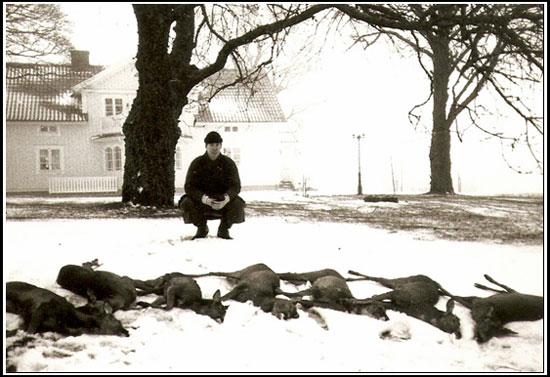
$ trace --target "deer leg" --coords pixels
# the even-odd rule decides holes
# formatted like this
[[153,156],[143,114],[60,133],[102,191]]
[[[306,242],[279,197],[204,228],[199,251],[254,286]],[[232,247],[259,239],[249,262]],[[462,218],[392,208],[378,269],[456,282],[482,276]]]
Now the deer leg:
[[393,297],[393,291],[392,291],[381,294],[372,296],[371,298],[363,299],[345,299],[342,301],[347,302],[348,302],[352,304],[360,305],[367,304],[371,304],[377,302],[382,302],[383,300],[387,300],[389,299],[391,301]]
[[291,283],[292,284],[297,285],[301,285],[307,282],[309,280],[299,274],[295,273],[280,273],[276,275],[278,275],[279,279],[284,280]]
[[206,277],[209,276],[223,276],[218,274],[222,274],[221,273],[211,272],[213,273],[195,274],[182,274],[181,276],[192,278]]
[[438,290],[440,295],[444,296],[448,296],[448,297],[452,298],[455,296],[442,287],[441,286],[438,282],[437,284]]
[[36,333],[43,322],[45,317],[43,308],[39,307],[38,309],[31,314],[29,323],[28,324],[26,329],[25,329],[28,333],[32,334]]
[[308,296],[313,294],[311,293],[313,293],[311,288],[297,292],[285,292],[278,289],[276,291],[277,294],[280,294],[290,298],[297,297],[301,298],[304,296]]
[[496,281],[491,277],[489,275],[485,274],[484,277],[490,282],[500,287],[505,289],[508,292],[513,293],[517,292],[515,290],[507,286]]
[[352,275],[359,276],[363,279],[354,279],[357,280],[371,280],[371,277],[368,276],[352,270],[349,270],[348,273]]
[[367,280],[374,281],[388,288],[395,289],[396,285],[393,281],[399,279],[389,279],[378,277],[374,277],[366,275],[360,273],[355,271],[350,270],[347,272],[353,275],[359,276],[362,278],[351,280],[346,279],[347,281],[362,280]]
[[184,307],[192,301],[189,296],[191,295],[187,292],[185,288],[181,286],[173,285],[167,288],[165,296],[166,300],[166,305],[165,310],[171,310],[175,306]]
[[82,263],[82,267],[92,270],[100,267],[103,264],[100,264],[97,258],[91,261]]
[[125,300],[123,297],[119,296],[114,296],[116,297],[112,297],[105,300],[106,304],[110,305],[113,311],[119,310],[125,306]]
[[166,301],[165,297],[161,296],[160,296],[151,303],[150,306],[156,308],[160,308],[164,303],[165,305]]
[[246,283],[239,283],[229,292],[223,296],[221,297],[221,301],[236,299],[242,292],[246,290],[248,286],[247,285]]
[[160,278],[144,281],[142,280],[132,279],[135,288],[140,290],[144,292],[138,292],[138,295],[146,295],[152,293],[152,290],[155,285]]
[[486,286],[478,283],[476,283],[473,285],[477,288],[481,289],[498,293],[507,293],[507,291],[499,290],[492,288]]
[[342,305],[336,303],[324,301],[317,301],[301,300],[296,301],[296,302],[302,305],[305,309],[309,309],[313,307],[327,308],[339,311],[346,312],[346,308]]

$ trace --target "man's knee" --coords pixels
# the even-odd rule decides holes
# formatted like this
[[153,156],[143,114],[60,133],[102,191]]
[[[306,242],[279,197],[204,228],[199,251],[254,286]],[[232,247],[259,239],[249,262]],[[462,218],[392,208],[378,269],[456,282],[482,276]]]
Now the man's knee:
[[178,206],[180,208],[185,223],[192,223],[194,224],[199,222],[203,223],[204,219],[201,219],[200,211],[197,204],[192,199],[187,196],[183,196],[179,201]]
[[228,208],[237,212],[244,212],[244,209],[246,205],[245,201],[240,197],[238,195],[236,198],[228,203]]
[[181,211],[183,211],[187,212],[196,206],[194,202],[187,196],[185,195],[181,197],[178,203],[178,207],[179,207]]
[[226,222],[231,224],[244,222],[244,208],[246,207],[246,203],[242,198],[238,196],[227,204],[225,210],[222,212],[209,209],[201,203],[196,203],[187,196],[183,196],[180,200],[178,204],[179,207],[182,212],[183,218],[185,223],[194,223],[192,224],[202,223],[210,219],[223,218]]
[[227,204],[227,208],[225,213],[227,222],[231,224],[236,223],[240,223],[244,222],[245,212],[244,214],[244,209],[246,206],[246,202],[238,196]]

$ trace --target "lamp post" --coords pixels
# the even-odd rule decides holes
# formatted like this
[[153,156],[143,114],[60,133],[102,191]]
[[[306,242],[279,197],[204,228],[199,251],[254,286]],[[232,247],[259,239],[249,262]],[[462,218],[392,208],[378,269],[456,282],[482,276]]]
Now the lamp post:
[[358,195],[362,195],[361,172],[361,167],[360,148],[360,142],[361,138],[364,138],[365,134],[359,134],[357,135],[353,134],[352,137],[357,139],[358,143],[358,185],[357,189]]

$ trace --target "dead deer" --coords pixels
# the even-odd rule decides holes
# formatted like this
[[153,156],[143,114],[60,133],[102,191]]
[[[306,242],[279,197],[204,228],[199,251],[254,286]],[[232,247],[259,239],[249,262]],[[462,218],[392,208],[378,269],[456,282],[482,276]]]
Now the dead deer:
[[191,277],[190,275],[186,275],[182,273],[178,272],[173,272],[162,275],[157,278],[148,280],[144,280],[132,279],[138,296],[146,295],[150,294],[163,295],[167,284],[171,279],[179,277]]
[[25,331],[32,334],[53,331],[64,335],[77,336],[84,334],[111,335],[125,336],[129,335],[120,322],[111,314],[107,314],[92,306],[86,305],[82,307],[76,308],[64,298],[48,290],[23,282],[14,281],[6,283],[6,311],[23,317]]
[[449,293],[436,282],[424,275],[418,275],[402,278],[390,279],[378,277],[372,277],[350,270],[348,273],[362,277],[358,279],[347,279],[348,281],[367,280],[376,281],[384,286],[392,289],[392,291],[365,299],[356,301],[356,303],[366,303],[379,302],[383,303],[387,309],[399,311],[428,323],[445,332],[454,334],[456,338],[461,338],[460,325],[460,321],[458,317],[452,313],[454,307],[454,303],[453,299],[448,300],[445,312],[438,310],[434,305],[440,300],[440,295]]
[[344,279],[342,275],[335,270],[331,269],[321,269],[323,270],[310,271],[312,272],[294,273],[290,272],[284,273],[278,273],[279,279],[287,281],[293,284],[298,285],[308,282],[312,283],[321,277],[329,276],[333,276]]
[[280,293],[280,280],[277,274],[273,270],[263,263],[255,264],[234,272],[212,272],[196,275],[185,275],[189,277],[195,277],[218,276],[225,277],[236,283],[235,287],[229,292],[220,298],[222,301],[233,300],[240,302],[252,301],[253,305],[259,307],[266,312],[270,312],[279,318],[287,319],[299,317],[295,303],[289,300],[278,298],[275,297]]
[[219,323],[223,322],[227,308],[222,304],[219,290],[216,291],[212,299],[203,299],[200,287],[194,279],[183,275],[179,273],[170,273],[153,280],[156,282],[151,289],[152,293],[158,292],[158,287],[162,286],[163,291],[161,296],[151,303],[139,302],[136,304],[142,307],[149,307],[161,308],[164,303],[164,310],[170,310],[175,306],[181,308],[191,309],[198,314],[207,315]]
[[[345,279],[337,271],[330,269],[325,269],[302,273],[282,273],[278,274],[281,279],[297,284],[308,282],[313,283],[310,288],[295,293],[285,292],[280,293],[289,297],[300,297],[299,303],[306,308],[314,306],[333,309],[339,311],[352,312],[356,314],[366,314],[377,319],[388,320],[384,307],[378,303],[375,302],[367,304],[355,305],[355,299]],[[313,296],[313,301],[302,300],[304,296]]]
[[137,296],[134,281],[130,278],[126,276],[122,277],[112,272],[98,270],[94,270],[92,266],[97,265],[97,261],[85,263],[81,266],[73,265],[67,265],[62,267],[59,272],[56,281],[61,287],[88,299],[92,304],[105,304],[106,311],[115,311],[121,309],[128,309],[135,301]]
[[503,326],[507,323],[517,321],[535,321],[544,318],[544,297],[519,293],[513,289],[496,281],[488,275],[483,276],[492,283],[504,289],[503,291],[481,285],[476,283],[475,286],[481,289],[488,290],[497,293],[485,298],[473,296],[464,297],[460,296],[452,296],[453,299],[471,310],[471,315],[475,323],[474,334],[475,340],[479,343],[484,343],[493,337],[497,337],[515,334],[515,332]]

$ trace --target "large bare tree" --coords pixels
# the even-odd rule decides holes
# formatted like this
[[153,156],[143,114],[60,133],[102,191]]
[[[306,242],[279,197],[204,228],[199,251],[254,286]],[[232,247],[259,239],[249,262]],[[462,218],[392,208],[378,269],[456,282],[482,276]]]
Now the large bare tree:
[[[309,5],[289,5],[246,4],[242,5],[194,4],[137,4],[132,6],[136,16],[139,36],[136,66],[139,73],[139,87],[130,112],[123,126],[126,157],[122,197],[122,202],[159,207],[173,206],[175,190],[174,155],[180,132],[178,120],[193,88],[224,68],[230,58],[239,71],[241,79],[252,76],[275,55],[289,28],[311,18],[331,6],[327,4]],[[267,60],[260,59],[252,68],[246,68],[242,48],[253,42],[272,47],[272,53]]]
[[6,4],[5,9],[5,54],[8,62],[30,62],[35,63],[47,61],[61,57],[68,57],[69,51],[72,47],[69,38],[70,24],[60,6],[56,4],[48,4],[16,3],[14,4]]
[[[337,5],[339,9],[358,21],[355,38],[369,46],[381,37],[389,38],[397,48],[412,48],[430,82],[429,97],[424,103],[416,106],[410,111],[410,119],[418,120],[416,109],[432,101],[432,113],[431,147],[429,155],[431,171],[430,193],[441,194],[454,194],[451,174],[451,159],[450,155],[452,124],[457,125],[457,135],[462,135],[457,124],[462,123],[462,128],[473,125],[489,135],[500,138],[513,148],[523,143],[531,153],[539,169],[542,165],[541,150],[536,150],[536,141],[543,138],[542,116],[518,94],[523,86],[542,85],[543,65],[543,4],[445,4]],[[520,119],[512,133],[499,124],[493,126],[480,122],[488,105],[480,100],[482,92],[489,92],[502,101],[500,106],[509,107]]]

